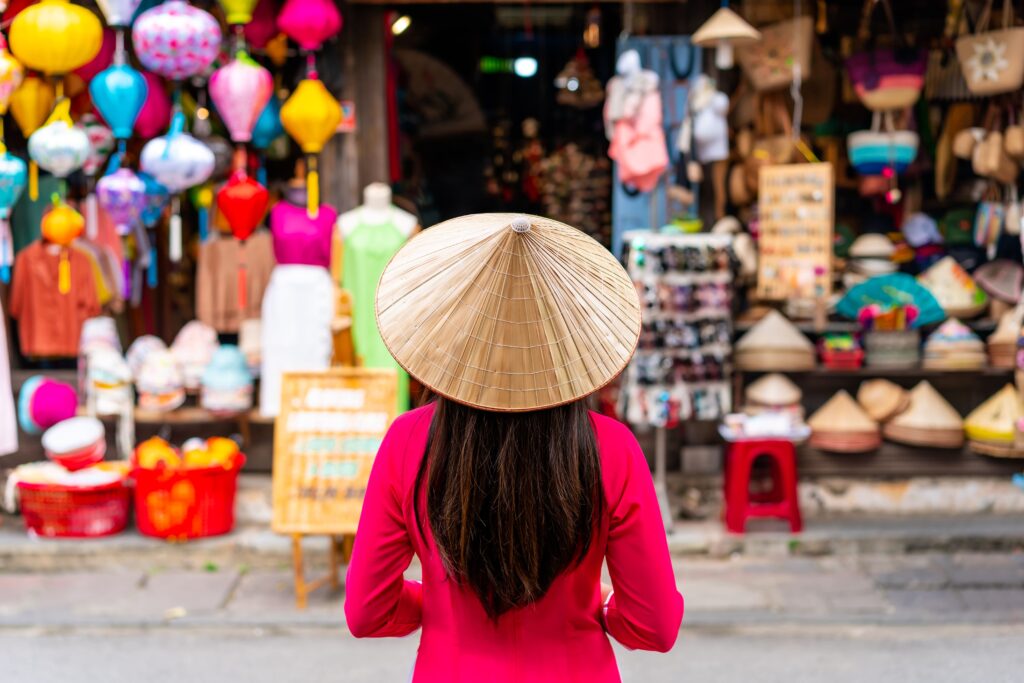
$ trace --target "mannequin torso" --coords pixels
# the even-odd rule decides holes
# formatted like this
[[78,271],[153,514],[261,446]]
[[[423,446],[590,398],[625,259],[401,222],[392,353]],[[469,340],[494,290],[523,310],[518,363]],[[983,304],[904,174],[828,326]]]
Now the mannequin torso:
[[382,225],[390,223],[408,239],[415,231],[419,222],[416,217],[392,204],[392,195],[390,187],[383,183],[372,183],[364,189],[364,203],[360,207],[342,214],[338,220],[338,227],[343,238],[347,238],[359,225]]

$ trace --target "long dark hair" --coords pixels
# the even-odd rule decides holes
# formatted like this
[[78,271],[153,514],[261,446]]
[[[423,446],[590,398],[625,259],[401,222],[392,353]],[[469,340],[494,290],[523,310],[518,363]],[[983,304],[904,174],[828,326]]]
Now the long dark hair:
[[424,485],[427,519],[447,574],[471,588],[493,620],[510,610],[530,604],[544,596],[558,575],[583,559],[590,547],[604,508],[599,454],[586,403],[581,401],[550,409],[520,413],[497,413],[475,409],[438,397],[425,453],[416,477],[414,506],[419,533],[424,534],[421,513]]

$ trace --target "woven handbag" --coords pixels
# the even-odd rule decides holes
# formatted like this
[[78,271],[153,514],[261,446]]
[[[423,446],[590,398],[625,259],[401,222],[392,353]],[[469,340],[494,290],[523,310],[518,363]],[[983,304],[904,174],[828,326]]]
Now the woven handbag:
[[1009,0],[1004,0],[1002,10],[1002,29],[987,31],[994,0],[987,0],[974,34],[961,36],[956,42],[956,53],[967,85],[971,92],[977,95],[993,95],[1018,90],[1024,82],[1024,27],[1015,27],[1012,7]]
[[905,171],[917,156],[919,141],[918,133],[908,130],[896,130],[890,113],[874,112],[871,129],[854,132],[847,137],[847,146],[851,164],[858,173],[864,175],[880,175],[887,169],[891,169],[897,175]]
[[761,41],[737,47],[737,58],[744,73],[757,91],[769,91],[787,88],[793,83],[793,70],[798,66],[802,75],[806,78],[810,74],[813,34],[813,19],[809,16],[802,16],[763,28]]
[[[927,54],[922,50],[909,46],[901,33],[897,30],[889,0],[868,0],[870,5],[862,26],[862,35],[869,48],[849,57],[845,63],[847,72],[857,96],[864,106],[873,111],[883,111],[903,109],[913,105],[919,97],[924,83],[924,77],[927,64]],[[875,5],[883,5],[894,47],[879,48],[874,46],[874,35],[870,30],[870,19]]]

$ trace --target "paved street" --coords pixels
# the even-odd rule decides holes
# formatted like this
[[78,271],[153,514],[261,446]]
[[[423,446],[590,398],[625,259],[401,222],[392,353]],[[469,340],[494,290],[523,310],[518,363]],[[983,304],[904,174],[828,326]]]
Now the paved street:
[[[1024,555],[1018,554],[902,555],[677,560],[677,576],[688,605],[680,642],[668,656],[620,652],[625,681],[825,681],[983,682],[1021,681],[1024,662]],[[416,639],[359,641],[348,636],[343,626],[342,595],[318,591],[304,613],[293,609],[289,569],[209,567],[207,571],[149,569],[62,573],[0,573],[0,679],[43,683],[224,681],[405,681],[415,653]]]

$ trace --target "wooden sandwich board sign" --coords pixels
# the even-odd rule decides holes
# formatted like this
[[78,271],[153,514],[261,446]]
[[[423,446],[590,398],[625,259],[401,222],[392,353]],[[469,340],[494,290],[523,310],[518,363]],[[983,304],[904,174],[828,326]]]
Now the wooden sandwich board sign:
[[[348,559],[373,461],[379,446],[395,416],[397,373],[390,369],[337,368],[325,371],[285,373],[282,379],[282,402],[275,424],[273,464],[273,505],[272,528],[276,533],[292,535],[297,606],[304,607],[308,593],[327,583],[336,588],[341,557]],[[305,581],[302,554],[302,536],[313,534],[330,536],[330,575],[310,582]]]

